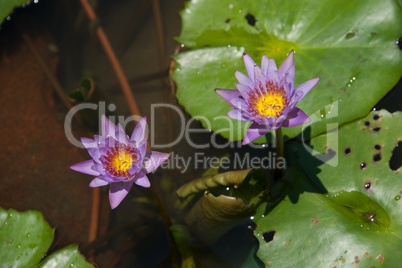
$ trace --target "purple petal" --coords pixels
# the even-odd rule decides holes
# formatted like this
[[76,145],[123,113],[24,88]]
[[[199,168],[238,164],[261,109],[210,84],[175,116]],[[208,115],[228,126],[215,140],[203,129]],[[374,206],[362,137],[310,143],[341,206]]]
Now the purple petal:
[[147,174],[148,173],[152,172],[158,168],[163,162],[169,158],[170,154],[153,151],[146,153],[145,158],[143,164],[143,170],[145,170]]
[[255,81],[253,81],[257,84],[257,88],[260,84],[261,85],[265,87],[266,83],[265,74],[264,76],[261,72],[261,69],[256,65],[254,70],[255,74]]
[[135,184],[136,184],[145,188],[149,188],[150,187],[150,183],[148,178],[144,173],[140,172],[136,178],[135,180]]
[[295,66],[291,66],[293,67],[290,67],[285,75],[284,80],[284,81],[285,86],[286,94],[289,98],[294,91],[293,92],[294,82]]
[[230,101],[230,103],[233,108],[242,110],[247,108],[248,106],[245,102],[243,98],[235,98]]
[[142,140],[138,145],[138,142],[136,146],[139,151],[141,158],[145,158],[144,157],[146,154],[147,140]]
[[258,138],[264,135],[270,131],[270,129],[268,126],[262,125],[255,123],[253,123],[247,131],[247,132],[242,143],[242,145],[244,145],[248,144]]
[[95,163],[95,165],[91,168],[96,171],[102,175],[105,175],[105,170],[103,166],[103,164],[99,163]]
[[93,188],[95,187],[104,186],[108,185],[109,183],[106,181],[98,177],[94,179],[90,182],[89,186]]
[[112,176],[107,173],[104,174],[106,175],[102,175],[98,176],[98,178],[107,182],[110,184],[114,183],[118,183],[122,182],[125,178],[122,179],[122,178]]
[[98,144],[96,140],[83,137],[80,139],[83,144],[87,149],[92,148],[97,148],[98,146]]
[[236,106],[233,106],[233,104],[231,102],[232,99],[237,99],[242,96],[238,90],[233,90],[219,89],[215,89],[215,92],[220,96],[234,108],[236,108]]
[[273,81],[275,83],[280,84],[279,73],[278,73],[275,61],[273,59],[269,59],[269,61],[267,73],[266,77],[267,81]]
[[282,79],[286,76],[285,75],[292,66],[294,66],[294,51],[292,50],[284,61],[280,67],[279,71],[279,75],[280,79]]
[[283,121],[282,126],[286,127],[290,127],[307,123],[310,121],[310,118],[300,109],[296,107],[288,114],[288,115],[286,119]]
[[268,64],[267,73],[276,72],[277,72],[277,67],[275,61],[272,59],[268,59]]
[[267,75],[267,73],[269,61],[267,56],[265,55],[263,55],[261,63],[261,71],[266,77]]
[[242,112],[240,110],[236,109],[229,111],[227,114],[228,117],[232,119],[245,121],[249,121],[248,119],[244,117]]
[[301,84],[295,89],[294,94],[296,96],[300,96],[298,100],[299,101],[304,98],[309,91],[320,81],[320,78],[315,78],[310,80],[309,80]]
[[101,118],[102,132],[101,131],[102,135],[104,137],[112,136],[110,137],[116,138],[115,135],[116,130],[115,129],[115,125],[104,115],[103,114]]
[[127,195],[131,188],[133,184],[133,180],[128,182],[124,182],[114,183],[110,185],[109,193],[109,197],[110,205],[112,209],[116,208]]
[[117,126],[117,127],[115,135],[118,142],[125,144],[128,144],[129,139],[125,132],[123,128],[119,123]]
[[135,127],[131,136],[131,140],[137,142],[137,144],[143,140],[146,139],[146,135],[147,126],[146,117],[143,117],[137,124]]
[[98,147],[98,142],[95,140],[94,140],[87,138],[83,137],[82,139],[81,137],[81,141],[85,147],[86,147],[89,154],[96,162],[99,162],[100,154]]
[[236,70],[235,75],[240,84],[244,85],[245,86],[249,86],[247,87],[253,88],[253,81],[251,79],[240,72]]
[[75,171],[90,175],[97,176],[101,175],[100,174],[100,173],[92,169],[93,165],[94,167],[94,161],[92,160],[87,160],[82,162],[81,162],[71,165],[70,168],[71,169]]
[[243,53],[243,58],[244,62],[248,75],[249,78],[253,81],[254,81],[254,68],[256,65],[252,58],[246,53]]
[[87,149],[88,154],[90,155],[95,162],[100,163],[100,158],[101,154],[98,148],[89,148],[91,149]]
[[243,98],[246,99],[248,98],[248,95],[250,91],[250,87],[237,83],[236,82],[236,87],[240,93]]

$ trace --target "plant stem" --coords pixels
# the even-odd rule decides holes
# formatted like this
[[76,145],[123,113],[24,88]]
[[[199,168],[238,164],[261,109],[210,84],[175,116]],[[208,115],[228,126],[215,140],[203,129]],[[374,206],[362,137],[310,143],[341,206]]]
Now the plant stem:
[[[283,159],[284,157],[284,144],[282,131],[281,127],[275,130],[276,148],[276,161],[277,163],[279,159]],[[284,176],[284,170],[275,168],[273,172],[273,179],[275,180],[279,180],[283,178]]]
[[[140,115],[140,112],[131,89],[126,77],[113,49],[105,32],[101,26],[98,26],[96,30],[97,35],[113,68],[114,71],[122,89],[128,103],[131,113],[135,115]],[[96,21],[97,17],[95,12],[92,7],[88,2],[88,0],[81,0],[81,3],[87,15],[91,21]]]
[[281,127],[275,130],[276,138],[276,157],[277,159],[281,157],[283,158],[284,156],[284,143],[283,138],[282,129]]

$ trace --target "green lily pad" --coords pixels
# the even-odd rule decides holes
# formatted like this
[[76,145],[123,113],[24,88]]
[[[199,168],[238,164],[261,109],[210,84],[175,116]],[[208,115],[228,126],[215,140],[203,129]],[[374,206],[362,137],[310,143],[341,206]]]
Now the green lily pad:
[[[54,231],[45,220],[40,212],[36,211],[29,211],[21,212],[11,209],[8,210],[0,209],[0,258],[2,267],[37,267],[37,265],[45,255],[53,240],[54,236]],[[71,264],[77,265],[73,267],[94,267],[86,262],[84,258],[79,252],[76,245],[70,245],[50,255],[39,267],[72,267]]]
[[[402,174],[389,168],[389,161],[396,145],[402,140],[402,132],[400,126],[402,112],[391,114],[385,111],[374,111],[365,118],[343,126],[337,131],[313,138],[309,144],[292,146],[304,171],[309,177],[308,181],[301,175],[306,184],[319,180],[329,192],[325,194],[317,193],[311,187],[309,191],[301,192],[297,201],[287,198],[267,214],[265,206],[261,205],[255,218],[258,227],[255,233],[260,242],[258,256],[266,266],[279,267],[350,267],[357,264],[362,267],[397,267],[402,260],[402,254],[399,250],[402,246],[402,204],[400,200],[402,187]],[[324,155],[332,155],[322,163]]]
[[0,257],[1,263],[7,267],[32,267],[42,259],[53,240],[54,231],[44,219],[40,212],[34,211],[18,212],[12,209],[6,210],[0,209]]
[[[242,139],[247,124],[226,118],[226,113],[230,110],[230,106],[214,92],[214,88],[233,88],[236,81],[234,74],[235,69],[246,73],[241,55],[245,51],[251,55],[259,65],[262,54],[275,59],[278,67],[292,48],[295,52],[295,64],[296,68],[295,85],[319,76],[322,80],[301,102],[298,106],[311,116],[318,118],[311,127],[311,137],[327,131],[327,121],[328,117],[337,117],[340,124],[365,116],[376,103],[396,84],[402,73],[402,54],[396,45],[396,40],[400,37],[402,30],[402,9],[396,0],[369,0],[337,1],[323,0],[285,1],[213,0],[198,0],[189,2],[181,13],[183,25],[181,33],[177,40],[189,49],[173,57],[176,63],[172,76],[177,86],[177,97],[179,101],[192,116],[205,116],[209,121],[213,130],[232,140]],[[283,130],[289,138],[297,136],[301,132],[302,126]],[[337,111],[329,116],[324,107],[334,105],[338,107]],[[201,120],[205,127],[209,127],[205,122]]]
[[65,247],[55,252],[46,258],[44,262],[43,262],[37,267],[44,268],[68,268],[75,267],[90,268],[95,267],[91,264],[85,261],[85,259],[80,253],[77,245],[72,244]]
[[13,10],[15,8],[28,3],[30,1],[26,0],[0,0],[0,25],[3,21]]

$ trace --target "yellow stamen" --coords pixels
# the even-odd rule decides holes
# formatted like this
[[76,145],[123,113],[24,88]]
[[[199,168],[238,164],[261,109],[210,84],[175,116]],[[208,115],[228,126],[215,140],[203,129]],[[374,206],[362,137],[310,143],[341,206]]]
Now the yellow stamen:
[[104,168],[108,171],[110,175],[120,177],[130,177],[129,171],[132,167],[132,166],[136,164],[137,159],[137,155],[134,149],[124,145],[123,146],[117,147],[112,148],[107,152],[103,161]]
[[255,108],[258,113],[259,114],[263,116],[275,117],[279,117],[286,104],[286,96],[285,98],[282,92],[269,92],[259,97],[255,102]]
[[124,172],[128,171],[131,167],[133,163],[132,157],[131,156],[128,152],[124,151],[120,151],[118,154],[114,155],[113,160],[112,158],[111,164],[115,171],[118,172]]

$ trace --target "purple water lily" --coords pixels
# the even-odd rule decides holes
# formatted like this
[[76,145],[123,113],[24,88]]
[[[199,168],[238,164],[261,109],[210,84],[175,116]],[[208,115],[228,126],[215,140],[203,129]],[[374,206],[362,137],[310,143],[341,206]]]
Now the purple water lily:
[[319,82],[319,78],[315,78],[302,83],[294,90],[294,80],[295,68],[293,59],[294,55],[292,50],[278,70],[275,61],[264,55],[262,58],[261,68],[257,65],[247,53],[243,53],[243,57],[248,76],[236,71],[235,75],[239,83],[235,84],[238,90],[216,89],[216,93],[232,106],[233,110],[229,111],[227,115],[233,119],[252,122],[252,123],[245,136],[242,144],[247,144],[267,133],[271,130],[275,130],[282,126],[289,127],[298,125],[309,122],[310,118],[300,109],[295,107],[310,90]]
[[81,138],[81,141],[87,150],[92,159],[75,164],[70,167],[73,170],[90,175],[97,176],[89,184],[90,187],[96,187],[110,185],[109,196],[110,204],[112,209],[116,208],[126,196],[134,183],[140,186],[148,188],[150,184],[146,174],[155,171],[170,155],[154,151],[146,152],[147,140],[145,133],[147,128],[146,117],[142,118],[136,126],[130,138],[125,133],[121,125],[115,126],[106,116],[102,116],[101,120],[102,126],[102,136],[95,135],[93,139]]

